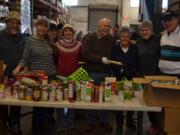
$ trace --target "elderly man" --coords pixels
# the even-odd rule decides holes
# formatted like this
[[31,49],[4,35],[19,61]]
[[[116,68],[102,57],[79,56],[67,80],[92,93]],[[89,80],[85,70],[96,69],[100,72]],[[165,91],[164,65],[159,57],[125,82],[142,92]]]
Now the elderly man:
[[162,73],[163,74],[168,75],[172,75],[180,77],[180,40],[180,28],[178,25],[178,20],[177,16],[174,12],[170,11],[167,11],[163,13],[162,18],[162,23],[165,29],[165,30],[162,35],[161,42],[160,40],[161,47],[161,51],[159,65],[160,70]]
[[[9,77],[8,78],[8,79],[13,78],[12,73],[13,70],[15,69],[19,62],[22,56],[24,44],[25,40],[22,34],[20,34],[20,27],[21,23],[20,20],[20,16],[17,12],[13,11],[10,11],[5,21],[6,22],[6,26],[4,30],[0,31],[0,60],[4,61],[4,62],[7,66],[5,72],[5,76]],[[12,129],[13,133],[18,134],[20,134],[20,107],[11,106],[10,109],[10,126],[12,126]],[[7,111],[5,115],[7,115],[8,111]]]
[[[109,36],[110,26],[110,20],[106,18],[104,18],[100,20],[98,26],[98,31],[88,35],[88,36],[84,42],[82,53],[82,56],[83,58],[86,62],[85,68],[88,72],[90,76],[94,81],[95,85],[100,85],[100,83],[102,80],[103,82],[105,77],[109,76],[110,68],[108,60],[109,59],[111,55],[111,51],[113,44],[113,38],[110,34]],[[88,127],[87,131],[90,132],[94,128],[94,124],[96,120],[95,118],[96,116],[96,111],[94,110],[89,110],[88,113],[87,117],[88,119]],[[108,130],[112,130],[112,128],[110,124],[108,122],[107,112],[106,111],[102,111],[101,113],[100,120],[101,126]]]

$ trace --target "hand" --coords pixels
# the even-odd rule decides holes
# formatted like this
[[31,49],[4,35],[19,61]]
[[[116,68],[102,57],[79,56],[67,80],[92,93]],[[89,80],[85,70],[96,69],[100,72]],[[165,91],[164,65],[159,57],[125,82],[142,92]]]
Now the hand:
[[102,57],[102,63],[108,65],[106,64],[110,64],[107,58],[108,57]]
[[20,71],[21,67],[19,64],[13,71],[13,74],[15,74]]

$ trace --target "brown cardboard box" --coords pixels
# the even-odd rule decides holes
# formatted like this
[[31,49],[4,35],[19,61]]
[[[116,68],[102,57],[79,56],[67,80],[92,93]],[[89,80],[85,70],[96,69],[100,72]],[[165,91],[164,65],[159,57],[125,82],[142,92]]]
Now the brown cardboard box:
[[171,133],[179,133],[179,135],[180,135],[180,108],[165,108],[164,111],[165,115],[164,116],[164,132]]
[[152,106],[169,107],[180,107],[180,85],[168,84],[159,84],[151,83],[151,80],[161,80],[163,82],[169,81],[170,82],[178,79],[177,77],[163,76],[146,76],[144,80],[144,78],[135,78],[132,80],[136,83],[143,83],[144,85],[144,87],[143,98],[147,105]]

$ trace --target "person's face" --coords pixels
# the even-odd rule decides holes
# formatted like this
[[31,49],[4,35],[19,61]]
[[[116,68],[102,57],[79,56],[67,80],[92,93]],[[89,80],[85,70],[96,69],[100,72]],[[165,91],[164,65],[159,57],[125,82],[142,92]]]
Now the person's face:
[[101,22],[98,26],[98,30],[100,33],[102,37],[103,35],[103,37],[108,35],[110,31],[110,22],[107,20],[105,20]]
[[116,32],[118,31],[118,27],[114,26],[113,27],[113,31]]
[[174,17],[172,17],[172,18],[168,20],[162,21],[162,23],[164,27],[167,31],[167,32],[171,32],[175,31],[176,27],[177,29],[178,23],[178,19]]
[[141,28],[140,29],[140,34],[143,39],[149,39],[150,38],[152,34],[152,30],[148,27],[143,27]]
[[6,24],[6,31],[11,35],[15,35],[20,32],[20,22],[18,20],[12,19],[14,20],[9,20]]
[[50,39],[55,39],[57,35],[57,31],[55,30],[50,30],[48,33],[48,35],[52,38]]
[[47,31],[47,26],[41,25],[36,25],[36,29],[37,33],[38,36],[43,37],[46,35]]
[[65,28],[63,34],[64,38],[69,40],[73,38],[73,31],[71,29],[67,28]]
[[123,32],[121,33],[120,34],[120,44],[123,46],[128,46],[129,45],[130,37],[130,33],[128,32]]

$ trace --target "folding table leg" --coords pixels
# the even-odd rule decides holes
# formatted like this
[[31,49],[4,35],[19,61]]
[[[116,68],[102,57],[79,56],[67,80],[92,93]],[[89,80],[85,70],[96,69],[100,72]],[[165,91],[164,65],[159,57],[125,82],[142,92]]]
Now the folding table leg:
[[142,134],[143,130],[143,112],[139,111],[138,110],[138,114],[137,127],[137,135],[142,135],[143,133]]

